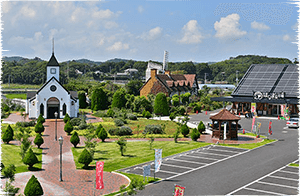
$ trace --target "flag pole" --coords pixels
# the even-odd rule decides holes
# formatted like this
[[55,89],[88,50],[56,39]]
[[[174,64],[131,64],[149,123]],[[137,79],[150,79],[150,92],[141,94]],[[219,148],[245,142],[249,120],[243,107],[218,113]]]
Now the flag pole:
[[[94,184],[93,195],[95,196],[96,182],[96,178],[97,172],[96,174],[97,170],[95,170],[95,175]],[[95,161],[96,169],[97,167],[97,162]]]

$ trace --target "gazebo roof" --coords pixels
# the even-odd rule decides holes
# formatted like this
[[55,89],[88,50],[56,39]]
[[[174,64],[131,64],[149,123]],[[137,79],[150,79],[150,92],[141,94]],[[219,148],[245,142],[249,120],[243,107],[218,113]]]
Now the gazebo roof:
[[240,120],[241,118],[236,116],[230,112],[226,109],[222,109],[219,113],[210,117],[211,120],[227,120],[231,121]]

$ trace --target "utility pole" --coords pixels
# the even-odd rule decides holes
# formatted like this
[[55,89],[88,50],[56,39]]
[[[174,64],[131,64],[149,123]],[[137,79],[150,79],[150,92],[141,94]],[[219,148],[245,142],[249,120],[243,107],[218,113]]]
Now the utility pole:
[[237,69],[236,71],[236,85],[238,85],[238,75],[239,71]]
[[206,77],[207,73],[205,73],[205,85],[206,83]]

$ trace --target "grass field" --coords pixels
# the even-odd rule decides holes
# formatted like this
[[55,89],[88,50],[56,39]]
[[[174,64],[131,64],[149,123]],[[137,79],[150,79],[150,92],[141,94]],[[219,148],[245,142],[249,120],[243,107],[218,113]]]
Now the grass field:
[[14,98],[21,99],[25,99],[26,101],[27,95],[28,94],[3,94],[9,99],[16,99]]
[[[14,164],[16,168],[16,173],[26,172],[30,170],[26,169],[29,167],[23,163],[21,159],[20,151],[20,147],[15,145],[5,144],[1,144],[2,154],[1,153],[2,163],[6,166],[10,164]],[[38,163],[33,166],[34,170],[40,170],[42,167],[42,149],[40,149],[33,147],[33,151],[36,155],[40,163]]]
[[1,84],[3,90],[4,89],[37,89],[41,87],[43,85],[38,85],[22,84],[14,84],[10,83],[12,84]]
[[[163,157],[164,157],[190,150],[208,145],[210,145],[209,143],[205,143],[190,141],[180,142],[176,143],[173,141],[155,141],[154,140],[151,151],[149,146],[149,142],[139,141],[141,142],[135,141],[137,142],[127,142],[127,150],[122,157],[118,146],[115,142],[110,142],[98,143],[95,150],[94,161],[91,162],[93,163],[96,161],[104,161],[105,163],[104,171],[108,171],[109,172],[135,165],[146,162],[154,160],[154,149],[162,149],[162,153]],[[84,147],[76,148],[72,147],[72,150],[76,167],[78,169],[82,168],[82,164],[78,163],[78,158],[81,152],[83,151]]]
[[[30,129],[30,131],[31,131],[29,135],[31,136],[29,137],[34,137],[36,136],[36,132],[34,130],[35,127],[27,127],[23,129]],[[19,126],[18,128],[15,124],[10,124],[11,128],[14,130],[14,134],[15,136],[18,132],[19,130]],[[1,123],[1,129],[2,133],[6,130],[9,124],[5,123]]]
[[253,149],[267,144],[272,142],[277,141],[273,139],[273,140],[264,139],[262,142],[255,143],[243,144],[225,144],[219,143],[219,145],[224,146],[234,147],[248,149]]
[[289,166],[299,167],[299,164],[294,163],[290,163],[292,164],[289,164]]

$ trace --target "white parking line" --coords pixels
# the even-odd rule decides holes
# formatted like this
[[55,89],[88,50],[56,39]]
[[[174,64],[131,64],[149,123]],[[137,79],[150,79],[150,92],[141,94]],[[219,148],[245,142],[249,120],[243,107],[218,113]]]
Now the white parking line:
[[[267,177],[273,177],[275,176],[270,176],[277,172],[285,168],[286,166],[286,165],[282,167],[262,177],[256,180],[241,187],[227,194],[227,195],[231,195],[242,189],[246,189],[246,186],[247,187],[261,180],[262,179],[266,178]],[[276,175],[277,178],[285,179],[289,179],[287,178],[277,177]],[[277,193],[271,193],[274,194],[279,194]],[[291,179],[294,180],[296,179]],[[250,188],[247,188],[247,190],[248,189]]]
[[[158,172],[154,172],[156,173],[160,172],[174,174],[179,174],[179,173],[167,171],[163,170],[159,170]],[[149,169],[153,171],[156,169]]]
[[281,172],[293,174],[299,174],[299,172],[284,171],[282,170],[283,171],[278,171]]
[[[199,152],[200,153],[213,155],[217,155],[229,157],[231,155],[227,155],[219,154],[211,153]],[[246,152],[247,152],[247,151],[246,150]]]
[[205,157],[201,157],[188,155],[185,155],[185,156],[193,158],[200,158],[212,160],[219,160],[217,159],[209,158]]
[[284,185],[273,183],[266,182],[260,181],[256,182],[262,184],[266,184],[274,186],[278,186],[287,188],[298,189],[298,187],[295,187]]
[[232,151],[227,150],[213,149],[209,149],[211,150],[218,151],[226,152],[237,153]]
[[247,188],[243,188],[245,189],[254,191],[259,192],[265,193],[279,195],[283,195],[278,193],[268,191],[260,190],[261,189],[257,190],[259,189]]
[[206,165],[203,163],[195,162],[191,161],[181,160],[173,159],[169,159],[172,160],[182,162],[193,163],[197,164]]
[[187,167],[175,165],[168,164],[162,163],[162,165],[170,166],[171,167],[175,167],[187,169],[195,169],[193,168]]
[[298,179],[288,178],[274,175],[270,176],[272,175],[268,176],[269,177],[277,178],[286,180],[299,181]]

